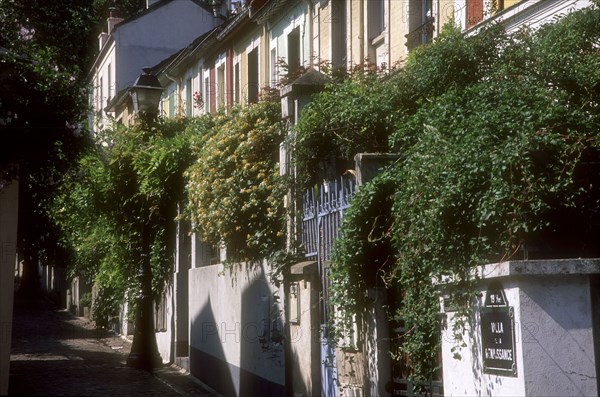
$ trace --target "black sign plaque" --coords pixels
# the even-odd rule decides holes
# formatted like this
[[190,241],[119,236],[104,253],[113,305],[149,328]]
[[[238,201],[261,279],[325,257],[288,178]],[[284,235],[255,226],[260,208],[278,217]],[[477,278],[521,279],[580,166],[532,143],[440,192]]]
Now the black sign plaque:
[[508,376],[517,376],[517,368],[514,327],[514,315],[513,308],[509,306],[502,288],[497,284],[492,286],[488,289],[484,306],[480,309],[483,367],[484,373],[494,374]]

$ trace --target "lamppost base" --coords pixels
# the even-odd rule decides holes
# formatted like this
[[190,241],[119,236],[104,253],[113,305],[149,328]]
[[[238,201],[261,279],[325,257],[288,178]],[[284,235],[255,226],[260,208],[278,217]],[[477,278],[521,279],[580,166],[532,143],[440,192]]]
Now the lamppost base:
[[126,366],[151,372],[154,368],[158,368],[163,366],[162,359],[159,355],[149,355],[145,353],[141,353],[131,352],[128,356],[126,362]]

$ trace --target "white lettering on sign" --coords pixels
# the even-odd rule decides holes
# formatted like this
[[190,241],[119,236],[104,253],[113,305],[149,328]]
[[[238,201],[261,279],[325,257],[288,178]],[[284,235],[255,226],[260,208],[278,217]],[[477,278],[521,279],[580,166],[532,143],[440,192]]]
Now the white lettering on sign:
[[491,322],[490,324],[491,328],[491,332],[496,334],[500,334],[504,333],[503,327],[503,323],[501,322]]
[[510,349],[492,348],[487,348],[486,347],[485,352],[486,359],[512,361],[513,359],[512,354],[512,350]]

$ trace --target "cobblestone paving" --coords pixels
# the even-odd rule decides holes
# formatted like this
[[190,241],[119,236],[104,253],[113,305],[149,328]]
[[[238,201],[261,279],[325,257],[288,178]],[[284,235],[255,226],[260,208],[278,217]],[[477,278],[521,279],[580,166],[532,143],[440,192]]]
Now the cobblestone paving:
[[16,297],[13,318],[12,346],[9,385],[9,395],[118,396],[159,396],[163,397],[187,395],[194,396],[216,396],[209,391],[204,389],[183,372],[174,367],[166,367],[155,370],[153,374],[124,366],[131,346],[129,342],[114,334],[94,328],[93,323],[84,318],[74,316],[66,311],[52,307],[46,300],[26,300]]

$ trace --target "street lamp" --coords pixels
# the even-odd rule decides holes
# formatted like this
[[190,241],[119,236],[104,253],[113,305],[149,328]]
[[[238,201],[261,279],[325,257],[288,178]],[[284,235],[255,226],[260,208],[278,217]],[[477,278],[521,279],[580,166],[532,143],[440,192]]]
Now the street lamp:
[[130,90],[130,94],[133,102],[134,112],[139,113],[145,113],[155,115],[158,113],[158,106],[163,90],[158,78],[154,75],[145,72],[138,77],[135,83]]
[[[162,365],[162,360],[158,351],[155,332],[153,310],[152,281],[152,272],[150,262],[150,241],[147,204],[145,201],[142,206],[141,225],[141,253],[139,275],[140,288],[137,299],[134,337],[131,350],[127,360],[127,366],[150,371],[154,368]],[[145,73],[140,75],[130,91],[135,111],[141,116],[149,116],[152,121],[158,112],[158,105],[162,92],[162,88],[156,76]]]

